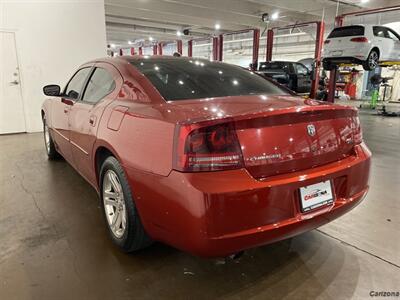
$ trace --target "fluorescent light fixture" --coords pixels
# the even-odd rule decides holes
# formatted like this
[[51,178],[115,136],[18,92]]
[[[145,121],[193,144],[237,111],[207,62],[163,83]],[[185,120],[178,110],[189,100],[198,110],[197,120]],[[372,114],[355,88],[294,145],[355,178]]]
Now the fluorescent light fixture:
[[277,20],[279,17],[279,12],[274,12],[271,16],[271,20]]
[[221,25],[218,23],[215,24],[215,29],[218,30],[221,28]]
[[182,32],[178,30],[176,33],[177,36],[181,36],[182,34]]
[[131,45],[134,43],[132,41],[128,41],[128,44]]
[[369,2],[369,0],[361,0],[361,3],[364,4]]
[[149,39],[149,41],[153,41],[154,40],[153,37],[150,36]]
[[116,45],[112,43],[113,44],[110,44],[111,49],[112,48],[115,48],[116,46]]

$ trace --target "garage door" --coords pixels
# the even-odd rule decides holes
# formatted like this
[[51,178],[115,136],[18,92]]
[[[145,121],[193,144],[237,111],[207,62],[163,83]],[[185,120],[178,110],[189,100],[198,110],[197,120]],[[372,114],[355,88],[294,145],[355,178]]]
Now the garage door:
[[0,134],[25,132],[26,128],[20,81],[18,62],[16,52],[15,34],[11,32],[0,32],[0,110]]

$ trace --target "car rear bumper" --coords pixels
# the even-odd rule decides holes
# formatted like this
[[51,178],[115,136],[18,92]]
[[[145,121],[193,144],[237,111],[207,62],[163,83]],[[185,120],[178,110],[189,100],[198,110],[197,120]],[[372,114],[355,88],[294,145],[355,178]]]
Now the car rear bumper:
[[[355,147],[355,155],[340,161],[303,171],[256,180],[244,169],[220,172],[198,173],[183,173],[172,171],[168,177],[164,177],[146,173],[139,174],[129,168],[127,172],[139,212],[147,232],[155,239],[200,256],[211,257],[226,256],[250,248],[270,243],[291,237],[313,229],[329,222],[341,216],[359,204],[367,193],[371,154],[366,146],[362,144]],[[298,188],[327,180],[331,180],[335,198],[335,204],[306,213],[301,212]]]

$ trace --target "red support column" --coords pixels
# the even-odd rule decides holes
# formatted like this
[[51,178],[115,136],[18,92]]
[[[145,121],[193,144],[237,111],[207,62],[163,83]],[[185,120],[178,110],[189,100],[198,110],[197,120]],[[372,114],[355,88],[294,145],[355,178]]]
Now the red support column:
[[330,76],[329,80],[328,93],[327,101],[333,103],[334,103],[336,88],[336,82],[337,72],[337,68],[335,67],[334,69],[330,71]]
[[188,43],[188,57],[192,57],[193,55],[193,40],[189,40]]
[[321,58],[322,49],[324,41],[323,42],[324,36],[324,30],[325,26],[324,22],[317,22],[316,24],[317,26],[316,39],[315,54],[314,59],[315,57],[314,70],[310,93],[310,98],[316,98],[317,93],[319,85]]
[[257,70],[258,62],[259,49],[260,37],[260,30],[258,29],[254,29],[253,34],[253,44],[252,63],[251,68],[253,71]]
[[272,56],[273,44],[274,32],[271,28],[269,31],[268,29],[267,35],[266,52],[266,60],[267,62],[272,61]]
[[223,61],[223,35],[221,35],[223,34],[219,35],[218,39],[217,48],[218,52],[217,53],[217,60],[219,61]]
[[139,54],[139,55],[143,55],[143,48],[141,47],[140,46],[138,50]]
[[158,54],[159,55],[163,55],[163,43],[161,42],[157,44]]
[[153,45],[153,55],[157,55],[157,45]]
[[119,55],[122,56],[123,56],[123,50],[121,49],[119,49]]
[[215,61],[219,60],[218,59],[218,39],[219,41],[218,37],[213,37],[212,40],[212,59]]
[[182,40],[178,40],[176,41],[177,45],[177,52],[182,55],[183,53],[183,44]]
[[131,47],[130,50],[131,55],[135,55],[135,51],[134,47]]

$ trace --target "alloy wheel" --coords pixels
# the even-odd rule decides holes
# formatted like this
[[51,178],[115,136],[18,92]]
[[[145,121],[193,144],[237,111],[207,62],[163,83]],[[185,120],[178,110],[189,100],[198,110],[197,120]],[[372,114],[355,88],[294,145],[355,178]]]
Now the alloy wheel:
[[371,53],[369,57],[369,61],[368,59],[369,66],[371,69],[375,69],[378,65],[378,58],[379,60],[378,53],[374,51],[372,52]]
[[118,238],[122,237],[126,229],[127,214],[122,187],[122,186],[116,173],[112,170],[108,170],[104,175],[103,184],[103,188],[102,192],[105,212],[106,218],[109,226],[113,234]]

